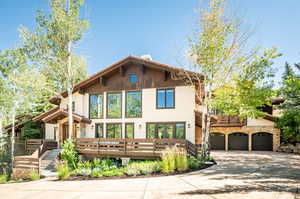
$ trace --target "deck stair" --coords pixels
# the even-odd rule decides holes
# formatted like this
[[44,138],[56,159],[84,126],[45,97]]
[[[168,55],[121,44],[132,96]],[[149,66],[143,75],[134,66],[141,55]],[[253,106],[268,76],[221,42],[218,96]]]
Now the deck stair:
[[45,176],[46,177],[53,177],[57,176],[55,168],[56,164],[56,161],[57,157],[61,151],[61,149],[51,149],[53,150],[49,150],[41,159],[41,165],[40,169],[41,175]]

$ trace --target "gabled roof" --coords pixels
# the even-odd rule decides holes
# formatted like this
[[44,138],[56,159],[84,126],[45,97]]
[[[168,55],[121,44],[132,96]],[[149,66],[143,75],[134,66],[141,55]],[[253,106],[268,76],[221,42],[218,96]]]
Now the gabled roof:
[[[195,74],[199,75],[199,73],[194,72],[186,70],[176,67],[146,59],[145,59],[138,57],[133,56],[129,56],[111,65],[83,80],[74,85],[73,93],[74,92],[78,91],[80,88],[97,79],[109,73],[119,67],[127,63],[132,62],[137,63],[143,65],[161,70],[172,72],[187,72],[191,74]],[[53,97],[48,100],[52,103],[56,104],[58,103],[55,103],[58,98],[59,97]],[[67,97],[67,92],[66,90],[61,93],[62,97]]]

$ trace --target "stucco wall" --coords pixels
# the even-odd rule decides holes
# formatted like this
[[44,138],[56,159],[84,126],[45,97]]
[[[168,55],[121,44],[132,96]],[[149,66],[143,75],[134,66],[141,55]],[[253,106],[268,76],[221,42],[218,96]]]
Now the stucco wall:
[[[122,118],[118,119],[105,119],[106,115],[106,91],[104,94],[104,119],[92,119],[92,124],[81,125],[80,132],[76,134],[82,137],[93,138],[95,135],[95,123],[122,123],[122,137],[125,137],[125,123],[130,122],[130,123],[134,122],[135,138],[146,138],[146,122],[186,122],[186,138],[193,143],[195,142],[195,115],[194,111],[195,107],[195,91],[194,87],[188,86],[179,86],[175,88],[175,109],[156,109],[156,88],[146,89],[142,90],[142,118],[125,118],[125,91],[122,91]],[[75,112],[88,118],[89,108],[89,95],[87,94],[82,95],[76,92],[73,96],[73,101],[75,101]],[[46,124],[46,138],[47,136],[50,140],[53,136],[53,126],[49,124]],[[62,101],[61,106],[65,108],[67,103],[67,98]],[[106,125],[104,125],[104,135],[106,131]]]
[[[45,131],[46,131],[45,135],[45,139],[54,139],[54,127],[58,127],[57,126],[56,124],[52,124],[46,123],[45,126]],[[58,139],[58,135],[56,135],[57,140]]]
[[264,119],[252,119],[248,118],[247,121],[247,126],[274,126],[274,122]]

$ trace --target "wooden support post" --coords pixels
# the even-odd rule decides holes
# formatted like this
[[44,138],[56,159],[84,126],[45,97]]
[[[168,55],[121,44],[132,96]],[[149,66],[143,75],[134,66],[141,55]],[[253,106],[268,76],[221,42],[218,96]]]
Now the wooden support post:
[[225,151],[228,151],[228,134],[225,134]]

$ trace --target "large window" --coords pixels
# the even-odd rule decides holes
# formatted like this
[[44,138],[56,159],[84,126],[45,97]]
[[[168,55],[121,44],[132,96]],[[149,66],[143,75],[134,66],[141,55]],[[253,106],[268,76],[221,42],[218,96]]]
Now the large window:
[[104,138],[103,129],[103,124],[95,124],[95,138]]
[[175,106],[175,90],[173,89],[158,89],[157,92],[157,97],[156,95],[157,103],[157,108],[159,109],[170,108],[174,108]]
[[176,123],[147,123],[147,138],[151,139],[156,138],[162,138],[166,139],[168,138],[181,139],[185,139],[185,123],[183,122],[180,122]]
[[91,96],[90,94],[89,103],[89,117],[92,119],[99,118],[103,118],[103,95],[97,94],[92,94]]
[[125,138],[129,138],[133,139],[134,137],[134,123],[125,123]]
[[109,138],[122,138],[122,124],[120,123],[110,123],[112,124],[107,124],[106,127],[106,137]]
[[121,118],[122,116],[122,93],[108,93],[107,96],[107,118]]
[[126,92],[126,117],[132,118],[141,117],[142,117],[142,93],[139,91],[130,91]]

